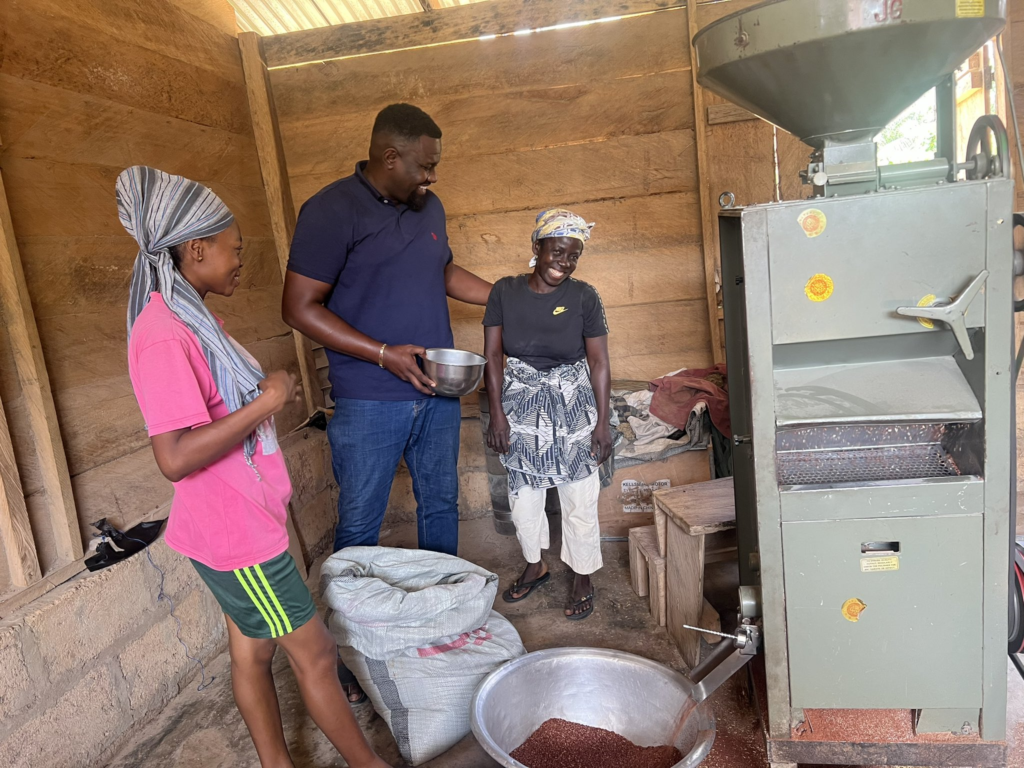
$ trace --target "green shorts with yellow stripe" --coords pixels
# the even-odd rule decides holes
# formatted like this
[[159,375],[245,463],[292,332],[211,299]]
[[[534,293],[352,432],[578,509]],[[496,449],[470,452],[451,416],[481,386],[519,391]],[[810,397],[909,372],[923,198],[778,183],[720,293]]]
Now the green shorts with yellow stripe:
[[244,635],[253,638],[275,638],[291,633],[309,621],[317,612],[311,595],[301,576],[291,555],[287,551],[267,562],[231,571],[216,571],[195,560],[190,560],[200,576],[210,589],[226,615],[230,617]]

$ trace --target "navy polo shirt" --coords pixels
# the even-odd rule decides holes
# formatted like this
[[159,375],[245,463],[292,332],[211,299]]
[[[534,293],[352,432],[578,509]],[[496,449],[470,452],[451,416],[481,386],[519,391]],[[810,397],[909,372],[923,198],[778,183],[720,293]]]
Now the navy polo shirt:
[[[325,306],[363,334],[390,345],[413,344],[427,348],[453,346],[444,273],[453,256],[447,239],[445,211],[438,197],[428,190],[424,207],[419,212],[384,197],[363,177],[364,160],[353,174],[322,189],[301,207],[292,244],[288,270],[334,286]],[[373,363],[327,349],[333,398],[398,401],[425,398],[413,386]]]

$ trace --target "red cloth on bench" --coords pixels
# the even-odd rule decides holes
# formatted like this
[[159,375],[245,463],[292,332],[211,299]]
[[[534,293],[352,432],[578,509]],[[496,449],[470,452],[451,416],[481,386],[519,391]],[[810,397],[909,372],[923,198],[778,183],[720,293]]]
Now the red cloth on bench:
[[727,437],[732,437],[729,407],[729,398],[725,364],[719,364],[707,369],[684,370],[679,373],[657,379],[650,383],[650,388],[653,393],[650,409],[651,414],[680,429],[685,429],[691,412],[701,403],[706,403],[711,420],[715,427]]

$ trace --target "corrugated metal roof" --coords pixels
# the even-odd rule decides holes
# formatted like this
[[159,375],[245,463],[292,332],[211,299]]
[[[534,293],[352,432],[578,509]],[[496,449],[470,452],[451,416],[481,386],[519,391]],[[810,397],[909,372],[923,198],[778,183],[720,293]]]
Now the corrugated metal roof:
[[424,12],[425,7],[439,11],[445,8],[468,4],[482,0],[228,0],[235,10],[240,29],[267,35],[284,33],[358,21]]

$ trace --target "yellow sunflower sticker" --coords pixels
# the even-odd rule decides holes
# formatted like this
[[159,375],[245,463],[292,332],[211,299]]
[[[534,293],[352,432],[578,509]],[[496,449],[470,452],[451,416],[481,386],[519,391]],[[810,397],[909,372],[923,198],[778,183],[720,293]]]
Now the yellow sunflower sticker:
[[807,237],[812,238],[819,236],[825,231],[827,224],[827,219],[825,213],[818,209],[809,209],[802,212],[798,218],[798,222]]
[[812,302],[822,302],[830,298],[834,290],[834,282],[828,275],[819,273],[810,278],[805,286],[805,294]]
[[851,622],[858,622],[860,615],[868,606],[859,599],[855,598],[851,598],[844,603],[842,607],[842,616]]
[[[937,299],[936,295],[932,294],[928,294],[919,301],[917,305],[919,307],[929,307],[933,305]],[[926,318],[917,318],[919,323],[924,327],[928,329],[935,329],[934,321]]]

